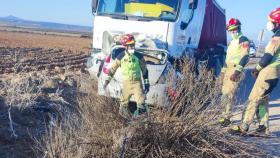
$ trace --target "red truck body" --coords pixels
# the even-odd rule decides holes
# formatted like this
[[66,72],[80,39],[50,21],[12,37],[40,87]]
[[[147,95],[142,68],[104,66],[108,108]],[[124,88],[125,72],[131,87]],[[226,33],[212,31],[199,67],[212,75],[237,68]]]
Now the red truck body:
[[227,45],[226,25],[226,19],[225,10],[220,7],[218,3],[214,0],[207,0],[207,4],[206,9],[203,26],[200,40],[199,45],[199,49],[205,49],[218,44],[221,44],[225,46]]

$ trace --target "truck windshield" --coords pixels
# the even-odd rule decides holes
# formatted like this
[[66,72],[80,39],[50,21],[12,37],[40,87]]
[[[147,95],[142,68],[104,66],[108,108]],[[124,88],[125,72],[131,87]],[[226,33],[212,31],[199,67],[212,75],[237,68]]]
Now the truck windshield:
[[179,4],[179,0],[100,0],[98,7],[97,14],[102,15],[114,17],[132,18],[136,18],[139,20],[143,19],[146,20],[158,20],[175,21],[178,13]]

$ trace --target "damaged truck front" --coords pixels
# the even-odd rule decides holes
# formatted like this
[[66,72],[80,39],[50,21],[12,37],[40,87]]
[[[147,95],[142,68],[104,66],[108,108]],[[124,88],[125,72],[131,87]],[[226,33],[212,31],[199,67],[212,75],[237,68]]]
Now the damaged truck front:
[[199,62],[205,60],[213,62],[211,68],[218,74],[222,65],[225,56],[224,49],[226,45],[226,26],[225,11],[217,4],[215,0],[174,0],[170,1],[164,0],[92,0],[92,9],[94,17],[93,24],[93,51],[88,61],[88,70],[91,75],[98,78],[98,94],[117,98],[121,96],[122,78],[121,73],[117,71],[115,77],[109,85],[108,91],[105,92],[102,85],[113,61],[114,61],[118,53],[124,49],[119,42],[121,37],[125,34],[129,33],[134,35],[136,39],[136,49],[143,54],[147,62],[147,66],[149,71],[149,78],[151,85],[150,91],[147,95],[147,103],[153,104],[156,101],[163,101],[166,88],[165,78],[167,73],[171,69],[174,59],[178,59],[184,56],[192,56],[197,58]]

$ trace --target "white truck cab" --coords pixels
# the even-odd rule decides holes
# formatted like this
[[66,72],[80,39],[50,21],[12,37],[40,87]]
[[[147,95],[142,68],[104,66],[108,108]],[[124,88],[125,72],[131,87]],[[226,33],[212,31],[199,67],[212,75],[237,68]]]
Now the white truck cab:
[[[115,58],[116,54],[123,49],[119,42],[121,37],[125,34],[129,33],[134,35],[136,39],[136,50],[143,53],[147,60],[149,74],[149,78],[151,85],[150,91],[147,95],[147,103],[153,103],[156,99],[161,101],[166,87],[163,81],[163,75],[167,73],[169,68],[172,63],[169,59],[180,58],[185,55],[193,54],[197,52],[204,53],[213,52],[213,48],[226,45],[226,30],[225,11],[219,6],[215,0],[92,0],[92,9],[94,18],[93,23],[93,51],[91,56],[88,61],[88,70],[91,75],[98,78],[99,86],[98,94],[119,98],[121,95],[121,74],[118,70],[113,80],[109,85],[108,90],[103,90],[102,85],[110,67]],[[223,52],[214,54],[207,56],[215,58],[215,55],[220,54],[215,60],[219,61],[220,67],[224,56]]]

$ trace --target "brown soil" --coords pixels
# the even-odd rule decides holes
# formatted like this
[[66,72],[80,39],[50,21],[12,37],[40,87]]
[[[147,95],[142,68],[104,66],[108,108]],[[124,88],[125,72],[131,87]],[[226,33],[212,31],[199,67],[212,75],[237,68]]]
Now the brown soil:
[[0,74],[17,72],[22,72],[39,71],[47,69],[51,70],[57,67],[63,67],[69,69],[84,69],[86,64],[87,57],[90,55],[86,52],[75,52],[69,51],[71,50],[66,51],[62,49],[53,49],[31,48],[10,48],[0,47],[0,58],[3,60],[0,60]]
[[39,71],[47,69],[53,69],[56,67],[60,67],[74,69],[81,69],[85,68],[86,59],[89,55],[90,49],[91,39],[69,36],[49,35],[29,33],[0,31],[0,74],[17,72],[22,72]]
[[89,51],[91,46],[91,39],[75,37],[66,36],[50,35],[45,35],[30,33],[12,32],[0,31],[0,47],[15,47],[32,48],[37,47],[35,48],[53,49],[57,48],[58,49],[70,50],[74,52],[84,51],[85,52]]

